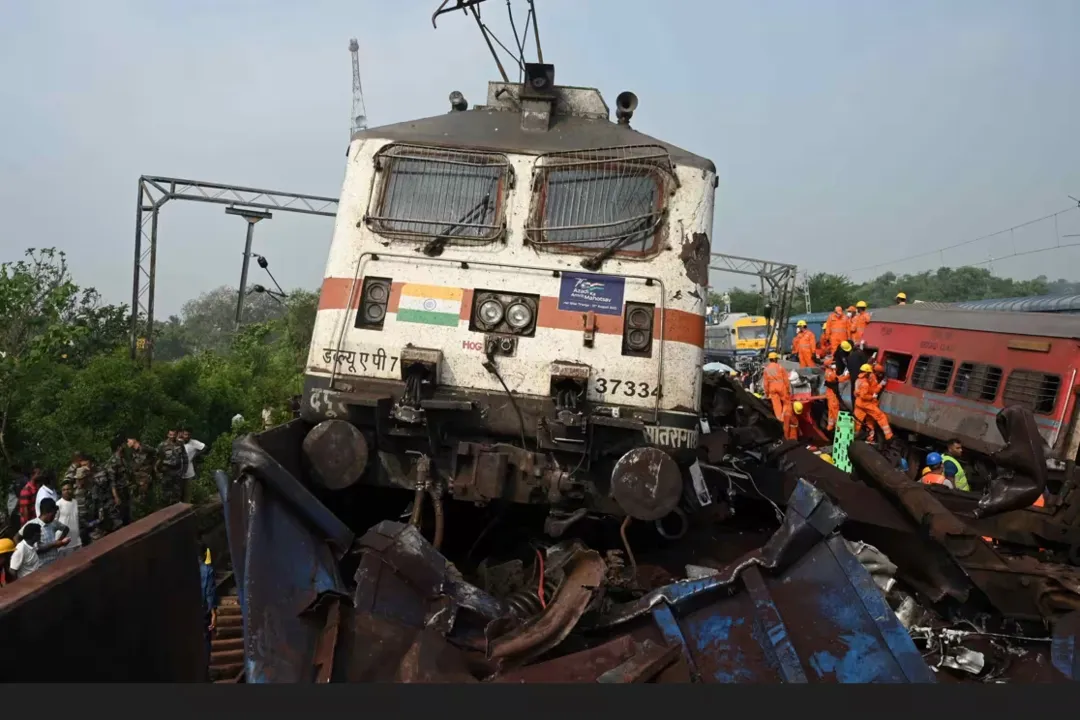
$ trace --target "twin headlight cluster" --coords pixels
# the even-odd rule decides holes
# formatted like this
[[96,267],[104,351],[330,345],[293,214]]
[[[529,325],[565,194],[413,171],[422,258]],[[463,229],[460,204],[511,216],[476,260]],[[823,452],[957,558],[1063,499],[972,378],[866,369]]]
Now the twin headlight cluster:
[[[540,296],[487,290],[475,289],[470,317],[470,330],[485,333],[502,333],[525,337],[534,337]],[[653,304],[627,301],[624,308],[622,355],[645,357],[651,356],[655,307]],[[355,322],[356,328],[371,329],[382,329],[386,315],[391,292],[392,279],[379,277],[365,277],[362,285],[360,302]]]
[[531,336],[535,334],[539,296],[514,294],[478,289],[474,293],[473,309],[470,322],[470,330],[485,332],[502,332],[525,336]]

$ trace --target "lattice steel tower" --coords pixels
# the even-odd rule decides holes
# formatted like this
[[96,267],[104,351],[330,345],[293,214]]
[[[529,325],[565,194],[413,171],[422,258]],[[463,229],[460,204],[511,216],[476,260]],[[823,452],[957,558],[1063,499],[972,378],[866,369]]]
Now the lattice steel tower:
[[366,110],[362,90],[358,56],[359,47],[357,39],[353,38],[349,43],[352,65],[352,114],[350,136],[354,133],[366,129],[367,125]]

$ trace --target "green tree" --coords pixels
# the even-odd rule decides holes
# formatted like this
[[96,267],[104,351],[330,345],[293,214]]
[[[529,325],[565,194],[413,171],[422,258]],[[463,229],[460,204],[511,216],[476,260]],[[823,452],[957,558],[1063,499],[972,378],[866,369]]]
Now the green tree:
[[8,466],[14,461],[10,443],[12,418],[21,404],[36,399],[37,381],[55,386],[55,378],[48,371],[48,367],[89,361],[95,353],[110,350],[123,335],[127,313],[125,307],[101,306],[97,293],[91,288],[80,290],[72,280],[64,253],[51,248],[27,250],[23,260],[0,265],[0,457]]

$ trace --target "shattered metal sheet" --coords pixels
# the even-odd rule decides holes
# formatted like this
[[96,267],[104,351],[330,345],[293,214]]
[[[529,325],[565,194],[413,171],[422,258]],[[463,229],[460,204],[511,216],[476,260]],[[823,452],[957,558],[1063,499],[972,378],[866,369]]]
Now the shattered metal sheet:
[[[353,645],[369,657],[365,679],[387,678],[389,645],[399,667],[392,677],[403,678],[404,649],[421,642],[432,627],[440,626],[446,638],[475,660],[500,661],[497,650],[504,637],[522,645],[519,655],[527,656],[556,647],[569,634],[604,644],[531,666],[488,665],[487,679],[502,682],[560,681],[641,682],[656,676],[660,681],[735,682],[935,682],[932,675],[871,577],[836,532],[845,517],[822,492],[801,481],[790,499],[784,523],[765,546],[711,577],[674,583],[647,594],[638,601],[612,607],[596,606],[597,597],[579,592],[597,581],[588,550],[574,552],[566,575],[588,577],[578,585],[568,580],[538,617],[500,635],[491,617],[500,613],[498,601],[454,579],[452,568],[413,528],[385,521],[364,536],[365,554],[357,574],[356,608],[365,621],[357,623]],[[405,675],[433,680],[431,668],[419,671],[411,666]],[[465,660],[452,664],[442,655],[441,665],[458,673]],[[538,628],[534,648],[523,641],[530,628]],[[472,604],[471,613],[460,613],[462,597]],[[390,640],[388,627],[397,627],[402,640]],[[560,632],[551,632],[556,616],[563,618]],[[583,617],[577,611],[586,606],[591,608]],[[559,599],[568,585],[567,601]]]
[[249,683],[284,683],[313,682],[316,678],[316,657],[324,627],[333,616],[335,604],[323,601],[329,597],[347,597],[327,533],[312,519],[320,518],[335,531],[339,543],[352,534],[334,527],[337,519],[314,498],[288,472],[278,471],[256,453],[247,454],[247,470],[232,482],[222,472],[215,475],[225,512],[227,532],[243,621],[245,681]]

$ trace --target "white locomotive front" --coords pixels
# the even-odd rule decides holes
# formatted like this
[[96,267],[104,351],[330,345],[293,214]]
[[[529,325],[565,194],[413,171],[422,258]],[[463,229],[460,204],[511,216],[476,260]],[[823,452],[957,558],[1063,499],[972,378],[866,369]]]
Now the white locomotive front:
[[359,483],[422,491],[474,502],[497,500],[552,504],[555,514],[587,510],[652,520],[673,511],[683,492],[685,471],[697,447],[708,267],[716,176],[713,162],[637,132],[628,124],[637,101],[630,92],[619,95],[616,122],[596,89],[555,86],[552,65],[527,64],[525,83],[490,82],[486,104],[469,109],[460,93],[451,94],[452,111],[445,115],[364,130],[353,137],[307,365],[302,418],[313,426],[303,445],[309,465],[325,487],[340,489]]

